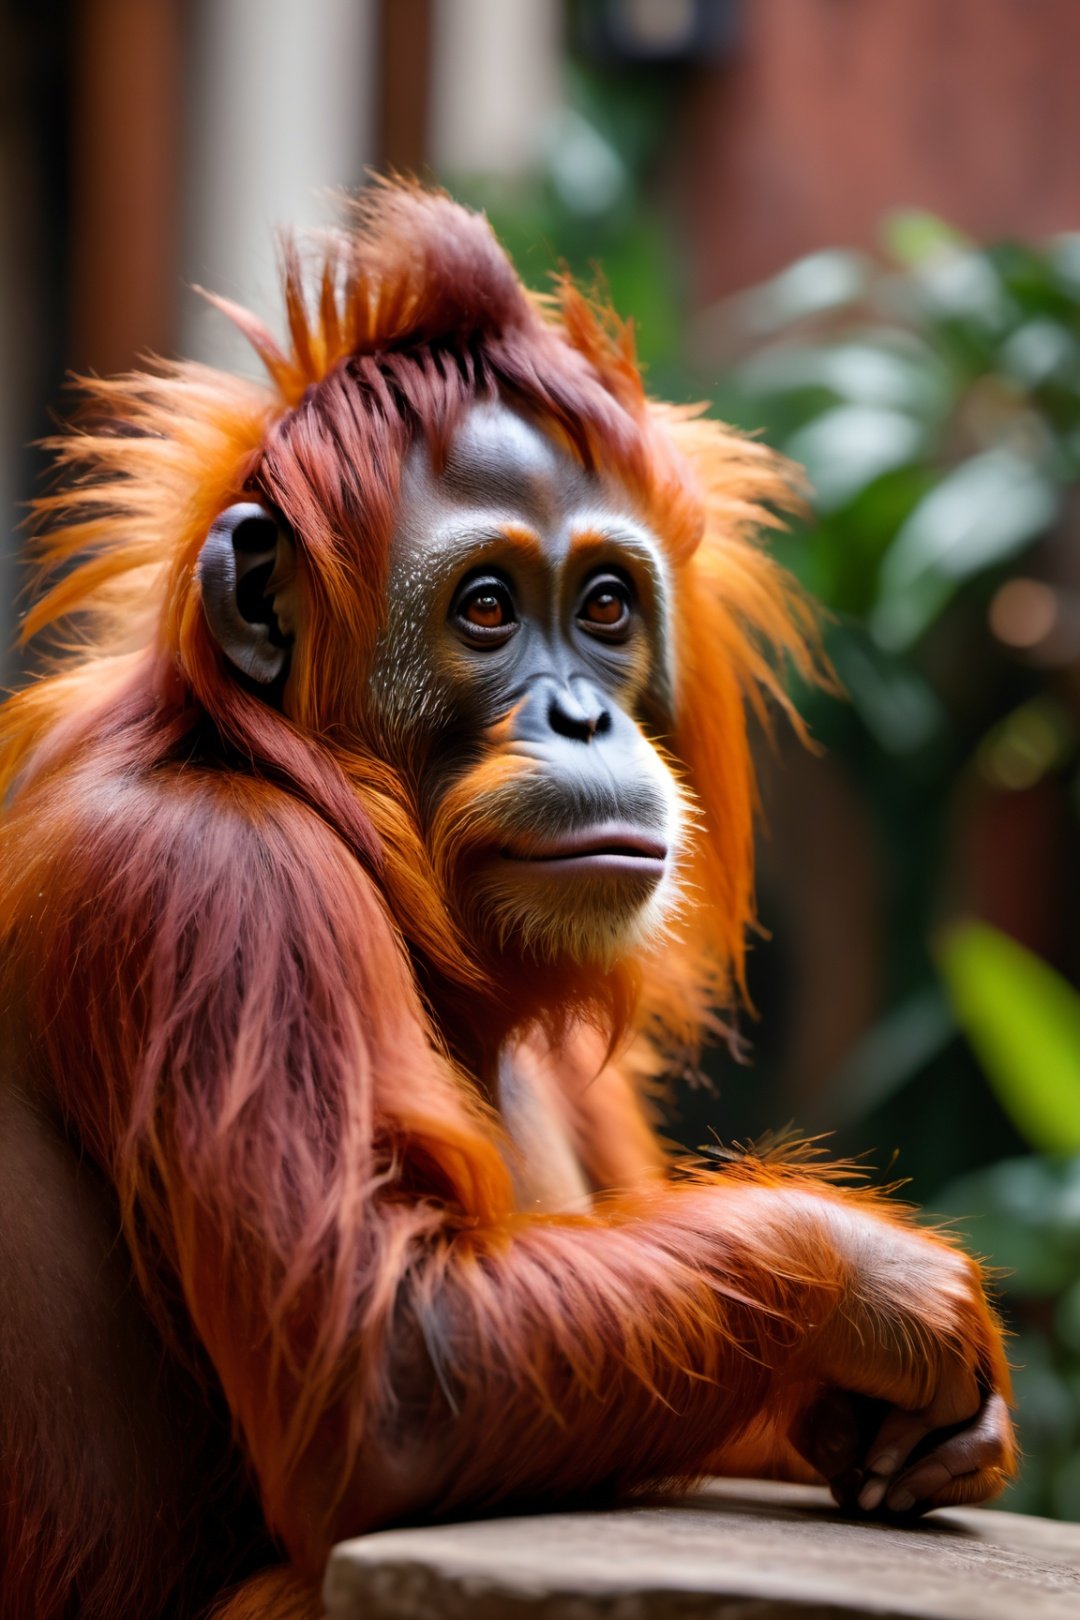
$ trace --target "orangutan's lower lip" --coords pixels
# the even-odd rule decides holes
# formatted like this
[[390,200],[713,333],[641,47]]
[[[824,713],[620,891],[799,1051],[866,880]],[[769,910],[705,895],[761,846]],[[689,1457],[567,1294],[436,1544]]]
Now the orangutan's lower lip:
[[659,877],[663,874],[668,854],[666,844],[654,835],[618,825],[589,828],[565,835],[554,842],[530,849],[503,849],[503,857],[518,864],[541,867],[552,876],[599,874],[612,876]]
[[595,877],[657,881],[664,875],[665,863],[662,859],[612,851],[603,851],[566,857],[526,858],[512,856],[508,857],[514,864],[552,878]]

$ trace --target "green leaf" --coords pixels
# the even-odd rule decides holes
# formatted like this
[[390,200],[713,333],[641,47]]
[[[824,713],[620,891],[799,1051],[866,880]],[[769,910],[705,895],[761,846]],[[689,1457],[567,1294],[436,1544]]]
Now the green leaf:
[[916,266],[913,271],[913,279],[930,317],[945,321],[955,321],[991,337],[1002,337],[1016,322],[1018,313],[1001,280],[992,261],[986,254],[969,251],[935,255]]
[[834,511],[848,503],[875,479],[887,472],[916,461],[926,443],[923,427],[911,417],[898,411],[843,404],[821,414],[796,432],[785,445],[786,454],[806,467],[814,492],[814,505],[820,512]]
[[946,727],[946,710],[938,694],[910,662],[899,660],[880,649],[864,634],[830,638],[829,649],[835,668],[855,710],[879,746],[887,752],[902,756],[910,755],[941,739]]
[[889,1011],[859,1042],[833,1078],[818,1107],[818,1117],[827,1121],[830,1128],[863,1118],[889,1100],[938,1056],[956,1034],[956,1022],[940,985],[935,983],[919,990]]
[[928,347],[912,343],[901,345],[890,336],[881,340],[865,339],[826,345],[779,345],[764,349],[743,366],[740,379],[744,387],[759,397],[823,389],[845,402],[862,406],[904,411],[937,424],[950,405],[950,382],[944,366]]
[[963,580],[1012,558],[1048,529],[1057,514],[1060,495],[1057,485],[1032,462],[1008,449],[995,449],[972,457],[945,475],[908,516],[883,560],[879,582],[879,599],[871,620],[874,636],[882,646],[897,650],[911,645],[923,633]]
[[944,254],[952,255],[970,246],[970,241],[952,226],[931,213],[918,210],[898,210],[887,216],[882,229],[882,238],[887,251],[900,263],[911,268]]
[[628,177],[618,152],[592,122],[576,109],[565,107],[554,119],[548,132],[546,153],[549,177],[559,200],[572,214],[586,216],[604,215],[616,204],[627,189]]
[[1068,312],[1071,301],[1062,291],[1051,258],[1042,250],[1024,242],[1006,240],[989,245],[985,252],[1018,310],[1023,316],[1060,318]]
[[1018,1298],[1053,1298],[1075,1283],[1080,1273],[1080,1157],[1048,1158],[1034,1155],[1002,1160],[961,1177],[942,1190],[932,1201],[934,1215],[947,1217],[964,1231],[977,1251],[986,1255],[994,1266],[1004,1268],[1003,1290]]
[[1075,338],[1060,322],[1044,317],[1039,317],[1026,322],[1015,330],[1001,347],[1000,362],[1003,372],[1027,388],[1036,388],[1050,381],[1059,380],[1069,383],[1076,377],[1080,350]]
[[738,321],[748,333],[759,338],[774,333],[795,322],[833,312],[856,303],[865,293],[870,283],[873,268],[864,256],[846,249],[825,249],[800,259],[766,282],[738,296],[733,305]]
[[1008,936],[984,923],[969,923],[950,932],[939,947],[939,962],[955,1013],[1004,1109],[1031,1145],[1043,1152],[1080,1153],[1080,995],[1051,967]]
[[1057,283],[1070,300],[1080,299],[1080,232],[1069,232],[1052,239],[1049,251],[1049,261]]

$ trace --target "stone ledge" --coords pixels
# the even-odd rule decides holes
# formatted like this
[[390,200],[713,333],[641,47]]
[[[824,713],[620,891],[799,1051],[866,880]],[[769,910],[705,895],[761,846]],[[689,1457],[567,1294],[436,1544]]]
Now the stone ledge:
[[331,1556],[324,1591],[328,1620],[765,1620],[796,1616],[804,1620],[1080,1620],[1080,1527],[1030,1517],[975,1509],[945,1509],[910,1529],[845,1518],[834,1509],[825,1490],[748,1481],[716,1481],[687,1497],[599,1512],[559,1513],[382,1532],[340,1545]]

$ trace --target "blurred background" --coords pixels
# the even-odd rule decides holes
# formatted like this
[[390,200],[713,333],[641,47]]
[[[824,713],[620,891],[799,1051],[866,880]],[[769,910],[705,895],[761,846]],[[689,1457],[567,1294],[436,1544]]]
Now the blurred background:
[[911,1196],[964,1230],[1003,1275],[1028,1467],[1008,1506],[1080,1517],[1080,575],[1080,7],[1072,0],[402,0],[5,0],[0,15],[0,491],[6,518],[0,601],[5,647],[16,632],[20,514],[45,465],[30,443],[50,429],[68,370],[113,372],[153,350],[254,369],[242,343],[191,289],[202,283],[276,318],[274,227],[333,218],[333,188],[362,185],[368,165],[422,172],[488,211],[527,280],[539,287],[560,261],[589,278],[600,264],[618,309],[634,317],[652,391],[711,404],[805,464],[814,489],[812,517],[780,540],[783,558],[828,609],[827,645],[849,696],[799,695],[821,750],[804,752],[783,727],[759,744],[766,826],[761,845],[761,933],[752,952],[748,1064],[710,1054],[711,1088],[680,1086],[670,1131],[687,1145],[750,1139],[789,1121],[910,1185]]

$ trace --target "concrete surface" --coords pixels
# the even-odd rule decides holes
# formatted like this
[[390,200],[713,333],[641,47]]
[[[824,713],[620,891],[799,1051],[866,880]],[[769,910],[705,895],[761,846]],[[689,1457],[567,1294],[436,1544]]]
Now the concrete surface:
[[324,1591],[328,1620],[766,1620],[795,1615],[804,1620],[845,1620],[861,1616],[901,1620],[1080,1620],[1080,1527],[1003,1512],[964,1508],[941,1511],[909,1528],[843,1518],[822,1489],[744,1481],[716,1481],[689,1497],[599,1512],[559,1513],[382,1532],[338,1546],[330,1562]]

